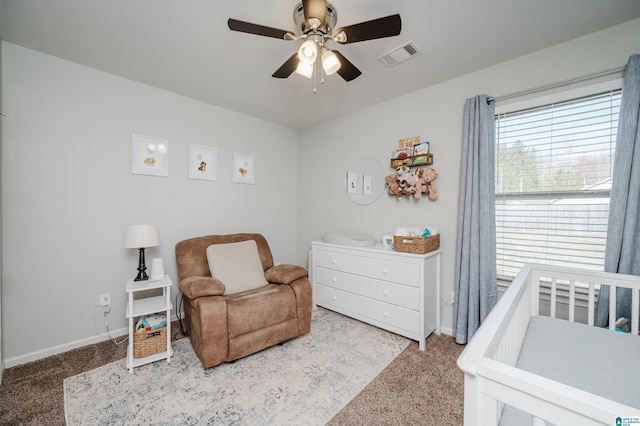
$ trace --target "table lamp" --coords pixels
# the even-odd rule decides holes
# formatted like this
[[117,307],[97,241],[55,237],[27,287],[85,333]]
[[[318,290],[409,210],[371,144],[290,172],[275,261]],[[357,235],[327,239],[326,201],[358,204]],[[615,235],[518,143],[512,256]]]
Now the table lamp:
[[159,240],[156,227],[155,225],[128,225],[126,229],[124,247],[127,248],[139,248],[139,258],[138,273],[134,281],[141,281],[150,279],[146,273],[145,256],[145,248],[157,246],[159,245]]

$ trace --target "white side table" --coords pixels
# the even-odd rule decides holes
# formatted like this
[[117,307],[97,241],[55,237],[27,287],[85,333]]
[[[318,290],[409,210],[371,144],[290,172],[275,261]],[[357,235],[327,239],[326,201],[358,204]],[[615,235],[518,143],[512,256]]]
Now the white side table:
[[[170,314],[172,307],[170,299],[170,288],[173,282],[167,274],[162,280],[156,280],[134,281],[134,279],[129,279],[126,284],[126,290],[128,297],[126,316],[129,321],[129,342],[127,350],[127,367],[132,375],[134,367],[164,359],[169,363],[172,355],[171,338],[171,318]],[[167,321],[167,339],[165,351],[140,358],[134,358],[134,352],[133,348],[135,328],[134,322],[134,318],[159,312],[165,312]],[[146,290],[161,289],[162,289],[162,295],[153,297],[141,298],[134,300],[134,293]]]

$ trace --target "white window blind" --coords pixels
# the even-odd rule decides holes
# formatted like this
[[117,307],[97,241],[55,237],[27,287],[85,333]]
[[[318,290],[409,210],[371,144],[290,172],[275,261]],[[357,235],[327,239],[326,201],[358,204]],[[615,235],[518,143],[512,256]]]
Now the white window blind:
[[532,262],[603,270],[611,183],[621,90],[617,90],[526,110],[496,115],[496,224],[497,272],[500,279],[512,279],[526,262]]

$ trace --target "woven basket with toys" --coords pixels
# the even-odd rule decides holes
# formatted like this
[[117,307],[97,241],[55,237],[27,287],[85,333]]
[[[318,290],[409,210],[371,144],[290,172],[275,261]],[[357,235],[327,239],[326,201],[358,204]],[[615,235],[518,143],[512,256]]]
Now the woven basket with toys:
[[424,228],[397,228],[394,235],[394,240],[393,247],[395,251],[419,254],[424,254],[439,249],[440,245],[440,234],[433,228],[426,227]]

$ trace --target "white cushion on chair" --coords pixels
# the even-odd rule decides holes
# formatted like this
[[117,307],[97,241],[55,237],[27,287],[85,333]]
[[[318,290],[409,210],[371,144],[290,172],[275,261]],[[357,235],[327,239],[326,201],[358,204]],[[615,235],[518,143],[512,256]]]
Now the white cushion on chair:
[[224,294],[233,294],[258,288],[268,284],[265,277],[256,242],[252,240],[238,242],[209,245],[206,251],[211,276],[221,281],[225,286],[225,290]]

